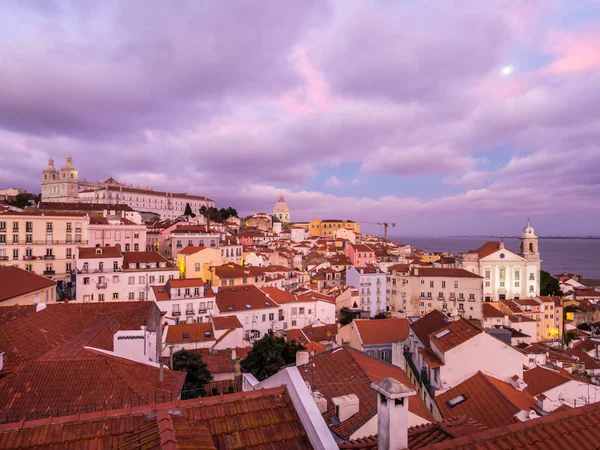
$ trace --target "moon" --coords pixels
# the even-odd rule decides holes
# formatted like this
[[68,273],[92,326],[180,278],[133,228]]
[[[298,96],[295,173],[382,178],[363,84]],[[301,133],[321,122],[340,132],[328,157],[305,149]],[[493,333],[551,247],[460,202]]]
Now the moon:
[[502,75],[505,76],[509,76],[513,71],[513,67],[509,65],[508,66],[504,66],[502,69]]

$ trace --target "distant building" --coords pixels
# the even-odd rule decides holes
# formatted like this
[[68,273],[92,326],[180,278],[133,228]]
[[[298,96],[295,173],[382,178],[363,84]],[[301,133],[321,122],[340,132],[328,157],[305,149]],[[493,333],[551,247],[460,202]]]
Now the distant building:
[[363,267],[353,267],[348,270],[346,274],[346,285],[355,287],[360,293],[360,308],[366,317],[373,317],[378,313],[386,311],[386,273],[380,269],[377,265],[368,264]]
[[278,219],[281,223],[290,223],[290,211],[289,207],[285,201],[283,196],[280,196],[278,201],[273,209],[273,217]]
[[137,211],[158,214],[163,219],[173,219],[184,215],[188,203],[194,213],[198,213],[202,206],[215,207],[214,201],[205,197],[179,193],[159,192],[149,188],[140,188],[122,184],[111,178],[103,182],[92,182],[85,180],[80,180],[78,170],[74,167],[71,155],[69,155],[64,166],[59,170],[55,168],[53,158],[49,159],[47,168],[42,171],[42,202],[79,202],[94,203],[127,204]]
[[316,218],[309,223],[309,228],[310,236],[325,237],[333,237],[336,235],[336,231],[343,228],[352,231],[357,234],[360,233],[360,226],[354,222],[349,220],[345,220],[331,219],[323,220]]
[[52,302],[55,300],[56,292],[56,282],[17,267],[11,266],[6,267],[0,267],[0,306],[23,305],[29,305]]
[[519,238],[520,246],[519,253],[515,253],[505,247],[504,242],[487,242],[478,249],[463,253],[459,262],[459,266],[484,278],[484,301],[495,301],[507,299],[513,299],[530,298],[538,296],[540,292],[540,266],[541,262],[537,236],[535,235],[534,230],[528,222]]

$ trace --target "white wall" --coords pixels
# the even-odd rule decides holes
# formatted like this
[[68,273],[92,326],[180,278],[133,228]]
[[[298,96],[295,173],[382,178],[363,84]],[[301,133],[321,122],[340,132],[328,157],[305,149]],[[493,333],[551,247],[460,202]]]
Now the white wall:
[[[378,414],[375,414],[372,418],[350,436],[351,440],[367,437],[378,433]],[[430,423],[430,422],[423,418],[409,411],[408,418],[408,427],[418,426]],[[412,398],[408,398],[409,406]],[[375,396],[376,392],[373,391]]]
[[141,330],[121,330],[116,332],[113,338],[114,353],[124,358],[145,363],[150,362],[156,363],[157,341],[157,332]]
[[[584,406],[586,404],[600,402],[600,386],[584,383],[573,380],[546,391],[544,393],[550,402],[552,411],[565,403],[569,406],[574,407]],[[562,402],[558,400],[562,398]]]

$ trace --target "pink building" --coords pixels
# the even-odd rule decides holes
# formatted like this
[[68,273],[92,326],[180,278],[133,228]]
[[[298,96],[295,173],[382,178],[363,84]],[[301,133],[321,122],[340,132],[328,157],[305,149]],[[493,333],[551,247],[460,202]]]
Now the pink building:
[[146,244],[146,226],[142,224],[137,224],[128,219],[124,218],[110,219],[106,217],[91,217],[88,229],[88,245],[91,247],[99,247],[120,246],[123,251],[144,251]]
[[354,267],[361,267],[366,265],[364,264],[373,264],[377,263],[374,249],[366,245],[362,244],[347,244],[345,248],[345,255],[350,258],[350,259]]

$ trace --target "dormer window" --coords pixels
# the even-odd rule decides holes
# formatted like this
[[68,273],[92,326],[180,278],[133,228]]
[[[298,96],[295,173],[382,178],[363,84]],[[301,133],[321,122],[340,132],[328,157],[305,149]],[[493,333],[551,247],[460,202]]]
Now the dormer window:
[[96,248],[96,252],[94,253],[98,254],[102,254],[102,249],[100,248]]

